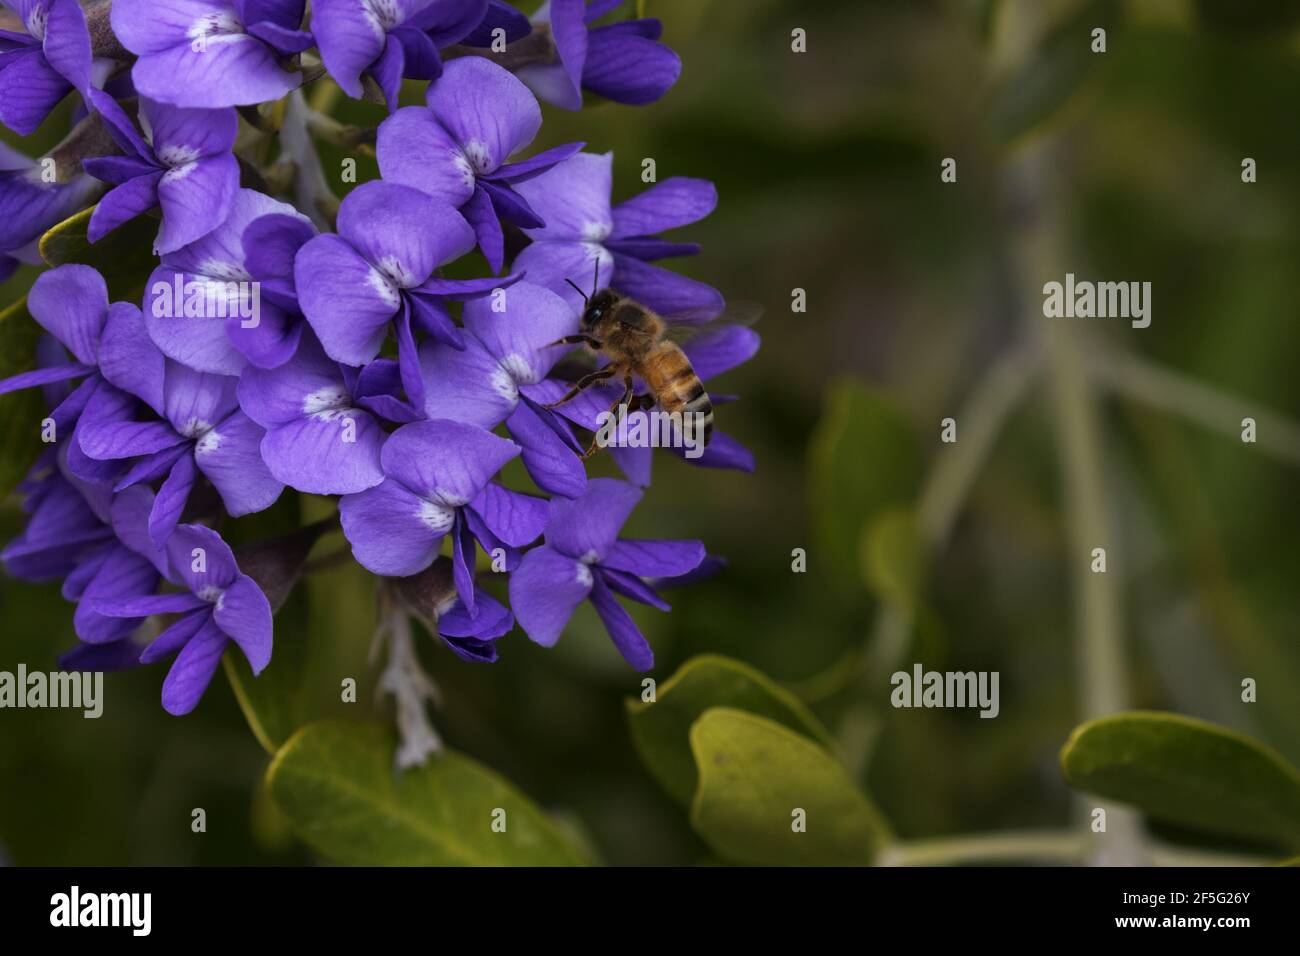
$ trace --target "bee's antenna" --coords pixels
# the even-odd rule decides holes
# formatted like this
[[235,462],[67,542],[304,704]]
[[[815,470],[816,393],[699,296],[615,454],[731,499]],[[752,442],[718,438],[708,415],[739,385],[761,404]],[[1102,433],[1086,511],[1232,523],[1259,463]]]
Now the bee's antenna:
[[598,254],[595,259],[595,266],[593,278],[593,284],[592,297],[594,298],[598,290],[599,280],[599,273],[600,259]]
[[578,292],[578,293],[583,299],[585,304],[590,301],[586,293],[570,279],[566,277],[565,281]]

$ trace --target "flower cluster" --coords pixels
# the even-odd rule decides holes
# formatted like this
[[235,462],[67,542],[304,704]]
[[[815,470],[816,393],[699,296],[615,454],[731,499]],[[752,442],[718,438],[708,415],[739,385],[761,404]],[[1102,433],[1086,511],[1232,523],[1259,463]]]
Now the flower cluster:
[[[338,523],[354,557],[405,602],[423,576],[446,568],[447,586],[430,608],[443,641],[464,660],[495,661],[497,640],[517,625],[537,644],[554,645],[579,602],[590,600],[618,650],[638,670],[652,667],[653,654],[619,597],[667,611],[656,586],[698,576],[716,565],[699,541],[623,541],[618,534],[650,483],[650,448],[613,449],[626,480],[588,477],[578,430],[592,430],[622,389],[597,385],[558,405],[571,388],[585,302],[570,279],[611,287],[678,323],[707,324],[724,310],[717,291],[652,263],[699,250],[659,235],[708,216],[718,199],[711,183],[670,178],[619,204],[611,203],[614,158],[571,143],[529,153],[543,122],[538,99],[577,109],[585,91],[624,103],[650,103],[675,83],[681,65],[652,20],[619,19],[618,0],[551,0],[530,20],[499,0],[316,0],[307,24],[302,0],[158,0],[8,0],[14,16],[0,22],[0,121],[22,135],[35,130],[59,101],[75,91],[84,109],[53,179],[41,176],[42,161],[0,152],[0,273],[32,258],[37,237],[96,198],[87,238],[105,244],[128,219],[155,216],[157,264],[137,301],[110,301],[112,280],[86,264],[61,264],[37,276],[25,305],[45,334],[33,369],[0,382],[0,394],[41,387],[50,411],[39,427],[49,445],[20,488],[30,520],[1,556],[10,575],[34,581],[61,580],[81,643],[62,658],[67,668],[108,669],[173,659],[163,687],[163,707],[177,715],[195,708],[230,643],[257,673],[273,658],[272,617],[288,585],[251,552],[232,549],[220,534],[227,521],[266,510],[286,492],[337,497]],[[332,208],[300,185],[309,174],[299,141],[283,182],[262,167],[286,106],[313,117],[299,86],[320,82],[376,104],[378,127],[369,132],[382,177],[355,187]],[[718,325],[682,346],[704,380],[750,359],[759,343],[748,329]],[[721,431],[694,464],[750,470],[752,457]],[[397,106],[406,79],[426,83],[422,105]],[[477,579],[486,566],[506,578],[497,601]]]

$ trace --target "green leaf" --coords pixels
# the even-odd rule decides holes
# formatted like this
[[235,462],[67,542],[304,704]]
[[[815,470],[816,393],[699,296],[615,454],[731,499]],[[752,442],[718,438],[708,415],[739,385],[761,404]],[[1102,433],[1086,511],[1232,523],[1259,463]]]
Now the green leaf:
[[302,686],[308,649],[308,601],[303,589],[297,589],[275,615],[272,660],[260,675],[254,675],[243,653],[235,647],[227,651],[223,659],[224,669],[240,707],[258,743],[270,754],[274,753],[308,717]]
[[811,502],[817,547],[809,556],[808,570],[852,595],[861,591],[861,582],[857,572],[860,533],[869,520],[888,507],[911,502],[919,479],[919,464],[911,429],[900,411],[880,394],[855,381],[842,380],[832,384],[825,403],[825,411],[813,437],[811,448]]
[[869,589],[879,598],[910,608],[915,604],[923,575],[924,551],[914,511],[910,508],[894,507],[885,510],[870,519],[862,531],[860,561],[863,578]]
[[1016,68],[994,91],[988,113],[989,130],[998,142],[1007,143],[1040,126],[1057,114],[1082,86],[1084,82],[1109,54],[1092,52],[1092,30],[1100,27],[1106,29],[1108,46],[1114,39],[1112,33],[1119,21],[1121,12],[1118,0],[1089,0],[1047,34],[1025,62]]
[[[40,440],[40,423],[47,416],[40,389],[29,389],[0,397],[0,446],[5,452],[0,458],[0,498],[5,497],[21,480],[38,457],[43,446]],[[25,298],[0,312],[0,380],[35,367],[37,343],[42,329],[28,313]]]
[[[730,707],[706,710],[691,728],[690,741],[699,771],[699,786],[691,811],[692,825],[717,854],[735,862],[763,865],[868,865],[890,836],[882,815],[852,782],[842,765],[819,745],[777,723]],[[805,832],[795,832],[798,810],[804,811]]]
[[1165,713],[1131,712],[1098,719],[1076,728],[1060,754],[1066,782],[1078,789],[1139,807],[1151,817],[1210,832],[1258,841],[1300,851],[1300,773],[1273,749],[1234,731],[1196,719]]
[[88,225],[96,207],[91,207],[72,216],[46,231],[39,241],[39,251],[43,260],[51,266],[77,262],[94,267],[104,276],[111,299],[137,301],[142,297],[147,278],[158,262],[151,249],[158,229],[158,220],[148,215],[142,215],[124,224],[94,244],[88,239]]
[[830,735],[795,696],[749,665],[718,655],[700,655],[688,661],[657,689],[655,702],[627,701],[631,733],[638,752],[649,770],[670,795],[684,805],[689,805],[696,791],[698,776],[689,741],[690,727],[705,710],[721,705],[763,716],[822,743],[828,748],[834,746]]
[[[445,750],[423,767],[397,772],[394,765],[395,739],[388,729],[372,723],[321,721],[302,728],[280,749],[267,773],[270,792],[296,834],[324,857],[347,865],[579,865],[586,862],[567,836],[528,799],[502,777],[461,754]],[[493,822],[501,816],[504,810],[505,832],[494,832]]]

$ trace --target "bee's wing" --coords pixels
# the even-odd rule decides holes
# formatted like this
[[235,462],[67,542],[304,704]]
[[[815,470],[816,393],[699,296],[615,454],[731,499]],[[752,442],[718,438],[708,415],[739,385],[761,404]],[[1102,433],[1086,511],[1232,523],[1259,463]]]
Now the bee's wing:
[[715,318],[710,314],[702,312],[689,312],[668,314],[663,316],[668,325],[665,337],[679,344],[689,341],[703,333],[728,325],[753,326],[761,317],[765,309],[759,302],[743,301],[729,302],[723,313]]

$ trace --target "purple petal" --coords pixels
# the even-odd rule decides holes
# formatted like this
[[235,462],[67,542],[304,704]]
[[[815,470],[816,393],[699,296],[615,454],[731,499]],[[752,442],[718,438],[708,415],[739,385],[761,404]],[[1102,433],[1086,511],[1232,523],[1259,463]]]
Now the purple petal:
[[58,662],[60,668],[68,671],[109,672],[130,668],[137,663],[139,646],[129,639],[124,639],[105,644],[79,644],[59,657]]
[[94,367],[75,363],[37,369],[16,375],[0,381],[0,395],[35,387],[61,382],[91,374],[95,371]]
[[487,352],[477,340],[471,340],[463,351],[431,340],[424,342],[419,349],[420,365],[424,382],[424,411],[429,418],[454,420],[491,429],[510,415],[516,399],[511,398],[513,387],[509,376],[494,357]]
[[622,527],[643,495],[642,490],[626,482],[608,478],[596,478],[588,481],[586,491],[579,499],[552,498],[546,532],[547,544],[572,557],[601,561],[614,544]]
[[615,570],[602,564],[600,574],[607,586],[615,593],[663,611],[668,611],[672,608],[647,584],[638,577],[632,574]]
[[408,576],[426,569],[437,555],[442,539],[451,529],[454,519],[453,511],[435,507],[411,492],[400,482],[390,478],[375,487],[357,494],[344,495],[339,502],[339,513],[345,535],[351,544],[354,557],[366,568],[376,574],[391,576]]
[[519,446],[478,427],[448,420],[434,420],[404,425],[395,431],[384,446],[381,457],[385,473],[424,497],[438,500],[450,507],[457,507],[473,500],[505,463],[520,453]]
[[181,162],[190,162],[207,157],[215,158],[229,153],[235,143],[238,131],[238,118],[235,109],[198,109],[180,108],[141,97],[140,104],[141,121],[152,133],[153,150],[160,160],[174,168]]
[[728,325],[712,329],[706,329],[682,346],[696,373],[702,379],[708,380],[746,362],[756,354],[760,344],[760,338],[756,332],[744,326]]
[[[260,314],[255,323],[251,321],[226,322],[225,327],[228,340],[250,365],[257,368],[275,368],[289,360],[295,352],[306,324],[297,317],[272,304],[259,308]],[[264,302],[269,301],[270,283],[263,283],[260,287]]]
[[313,35],[309,32],[290,28],[268,21],[251,22],[246,29],[249,34],[263,41],[282,57],[290,57],[309,49],[315,45]]
[[0,122],[16,133],[25,136],[35,132],[49,113],[71,89],[69,82],[49,64],[41,50],[30,47],[5,54],[0,68]]
[[[610,286],[614,272],[614,256],[602,246],[593,243],[560,241],[537,241],[526,247],[513,261],[512,270],[526,274],[529,282],[547,288],[565,300],[575,317],[581,314],[584,304],[583,297],[565,280],[571,280],[586,291],[594,284],[598,289]],[[595,275],[598,263],[599,276]]]
[[715,317],[725,310],[725,300],[717,291],[708,285],[636,259],[616,254],[614,258],[615,266],[615,284],[620,292],[633,298],[671,320],[702,322]]
[[178,716],[188,713],[196,707],[216,671],[228,639],[210,618],[199,631],[185,645],[175,659],[163,684],[162,705],[169,713]]
[[299,85],[302,75],[284,70],[279,65],[275,51],[261,40],[246,33],[210,34],[202,50],[196,50],[188,41],[161,51],[140,56],[132,70],[132,81],[140,94],[161,102],[188,107],[215,108],[255,104],[278,100]]
[[192,455],[192,445],[188,442],[181,442],[172,447],[143,457],[137,460],[118,478],[113,486],[114,492],[121,492],[133,488],[142,483],[149,484],[169,474],[172,468],[182,455]]
[[617,601],[599,574],[597,574],[591,591],[591,600],[617,649],[632,667],[641,673],[653,669],[654,659],[652,650],[628,613]]
[[33,318],[72,352],[79,362],[89,365],[97,364],[100,339],[108,313],[108,294],[103,278],[95,269],[85,265],[68,264],[54,268],[38,276],[28,295],[28,308]]
[[198,473],[193,454],[183,454],[176,462],[168,476],[161,486],[154,501],[148,521],[149,538],[156,547],[162,548],[180,521]]
[[159,171],[129,181],[109,191],[96,206],[87,229],[87,237],[92,242],[96,242],[123,224],[158,205],[158,187],[164,174]]
[[[151,274],[144,302],[144,315],[149,337],[168,358],[197,371],[223,375],[237,375],[247,363],[243,356],[233,347],[227,333],[227,322],[237,323],[244,289],[234,284],[239,280],[216,279],[183,270],[178,266],[169,263],[160,266]],[[186,302],[193,302],[198,308],[191,307],[191,314],[184,314]],[[204,237],[194,245],[205,243],[209,237]]]
[[463,205],[474,192],[473,174],[467,174],[463,156],[459,146],[428,109],[421,107],[405,107],[396,111],[380,124],[377,136],[376,151],[381,175],[385,181],[410,186],[456,207]]
[[202,610],[196,613],[190,613],[176,620],[159,634],[138,656],[139,662],[143,664],[149,664],[170,656],[178,651],[206,624],[211,621],[211,613],[205,602]]
[[537,228],[544,225],[544,221],[540,219],[523,198],[519,195],[504,182],[497,182],[484,178],[479,181],[479,188],[486,193],[498,219],[525,228]]
[[223,592],[214,609],[213,618],[218,627],[241,648],[255,675],[261,672],[270,660],[272,651],[272,612],[268,599],[251,578],[242,574]]
[[390,283],[345,240],[336,235],[323,235],[310,240],[299,252],[295,267],[295,279],[301,307],[327,354],[337,361],[353,365],[363,365],[377,357],[386,335],[387,325],[402,304],[400,296]]
[[541,111],[534,96],[523,83],[507,70],[481,57],[463,57],[446,64],[441,78],[429,87],[427,99],[429,108],[456,142],[467,152],[475,173],[482,174],[495,170],[506,162],[511,155],[531,143],[541,126]]
[[229,0],[115,0],[111,10],[111,24],[115,35],[127,49],[136,54],[156,53],[182,43],[189,44],[191,31],[206,17],[219,18],[225,25],[234,25],[238,16],[235,4]]
[[436,200],[414,188],[389,182],[373,181],[354,189],[341,203],[338,219],[338,233],[400,288],[412,288],[426,281],[437,266],[465,254],[473,248],[472,232],[462,216],[451,205]]
[[90,457],[100,461],[125,459],[154,453],[186,441],[167,424],[162,422],[107,421],[89,422],[84,419],[77,426],[77,435],[80,448]]
[[704,560],[705,550],[702,542],[681,540],[618,540],[607,552],[601,562],[602,566],[644,577],[673,577],[685,574],[694,569]]
[[546,647],[555,645],[576,608],[591,592],[594,577],[589,567],[547,546],[540,546],[526,553],[517,569],[509,577],[510,603],[519,624],[532,641]]
[[552,346],[558,340],[578,331],[578,318],[563,298],[543,287],[524,281],[504,290],[500,297],[481,298],[467,303],[464,310],[464,325],[504,367],[509,368],[518,383],[533,384],[545,379],[557,361],[565,356],[567,349]]
[[516,548],[524,547],[540,537],[547,523],[548,505],[547,500],[507,489],[493,482],[486,485],[481,493],[471,502],[470,507],[494,536],[505,545]]
[[711,181],[682,177],[672,177],[656,184],[638,195],[614,207],[612,211],[613,229],[610,237],[617,238],[649,236],[693,223],[708,216],[716,207],[718,198],[716,188]]
[[119,302],[111,304],[101,340],[99,364],[101,373],[113,385],[140,398],[161,415],[164,409],[163,396],[166,359],[148,336],[146,325],[141,311],[130,303]]
[[524,182],[548,170],[555,165],[568,159],[582,150],[586,143],[574,142],[548,149],[525,160],[503,166],[485,178],[495,181],[506,181],[512,183]]
[[504,264],[504,236],[496,210],[487,192],[480,183],[475,189],[469,200],[461,207],[466,219],[473,229],[477,242],[494,274],[500,272]]
[[452,562],[454,586],[461,602],[472,617],[476,613],[475,598],[474,570],[476,559],[475,540],[464,515],[463,511],[458,510],[452,529]]
[[176,432],[189,438],[195,438],[229,415],[237,405],[236,391],[237,379],[229,376],[201,373],[173,361],[166,364],[164,376],[164,414]]
[[658,42],[621,30],[612,25],[593,29],[589,35],[587,56],[582,75],[582,85],[596,94],[617,102],[629,105],[644,105],[657,101],[680,78],[681,60],[672,49]]
[[544,227],[526,231],[533,240],[585,241],[598,240],[609,234],[613,225],[610,203],[613,152],[602,154],[580,153],[536,177],[517,184],[516,189],[546,223]]
[[194,594],[201,595],[223,590],[231,585],[240,574],[232,550],[214,530],[200,525],[183,524],[178,526],[166,543],[166,552],[172,578],[181,582]]
[[241,411],[236,411],[217,426],[200,437],[195,446],[195,459],[198,467],[217,489],[228,513],[235,518],[263,510],[276,501],[285,486],[271,474],[261,455],[260,446],[266,431]]
[[[693,464],[703,467],[729,469],[752,472],[756,469],[752,452],[726,433],[715,430],[702,455],[695,459],[687,459]],[[681,449],[671,449],[680,455]]]
[[397,109],[403,76],[406,66],[403,45],[398,37],[388,34],[381,53],[372,66],[370,72],[383,95],[386,106],[391,111]]
[[193,594],[186,593],[163,594],[122,598],[106,598],[95,603],[94,610],[103,616],[117,618],[141,618],[156,614],[186,613],[206,606],[207,602]]
[[582,459],[544,422],[529,404],[521,402],[507,421],[509,432],[522,449],[522,460],[530,475],[540,488],[549,493],[571,498],[579,497],[586,489],[586,473]]
[[588,36],[583,0],[552,0],[545,16],[556,48],[558,62],[554,64],[524,67],[518,71],[519,77],[541,98],[564,109],[579,110],[582,104],[581,81],[587,55]]
[[357,409],[348,408],[320,413],[269,429],[261,444],[261,454],[275,479],[301,492],[313,494],[350,494],[360,492],[379,484],[385,477],[380,464],[380,451],[387,436],[373,416]]
[[[420,30],[397,26],[391,33],[391,38],[401,45],[402,57],[404,64],[403,75],[411,79],[434,80],[441,76],[442,66],[434,39]],[[390,110],[396,107],[395,97],[389,104]]]
[[121,150],[128,157],[147,163],[151,168],[156,169],[158,165],[153,150],[137,129],[136,124],[114,97],[103,90],[92,88],[87,91],[87,97],[90,105],[99,115],[111,137]]
[[157,195],[163,211],[163,223],[154,244],[155,254],[167,254],[199,239],[223,223],[230,215],[239,186],[239,164],[233,155],[223,154],[172,167],[157,184]]
[[92,59],[91,43],[84,12],[76,0],[52,0],[48,3],[43,46],[44,56],[49,64],[77,89],[84,91],[89,88],[91,81]]
[[150,489],[140,486],[134,486],[115,495],[111,507],[111,523],[118,540],[128,549],[146,558],[162,575],[169,571],[165,551],[154,545],[148,534],[148,522],[155,495]]
[[295,256],[302,246],[316,235],[317,231],[310,221],[298,216],[273,213],[257,218],[245,228],[241,238],[241,244],[248,273],[256,280],[281,279],[293,280]]
[[273,370],[249,368],[244,371],[237,386],[240,407],[257,423],[268,428],[298,420],[304,416],[325,410],[351,406],[351,399],[338,364],[328,358],[313,336],[303,336],[293,359]]

